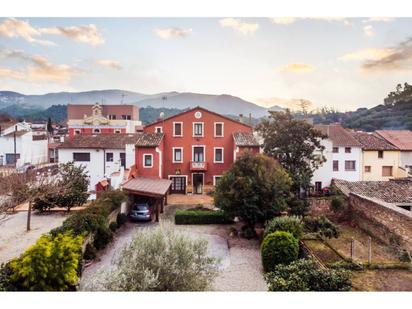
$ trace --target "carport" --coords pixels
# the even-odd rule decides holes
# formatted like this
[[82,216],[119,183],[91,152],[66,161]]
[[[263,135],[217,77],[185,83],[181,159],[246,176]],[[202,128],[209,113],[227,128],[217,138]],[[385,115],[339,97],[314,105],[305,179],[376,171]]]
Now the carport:
[[124,191],[131,195],[142,197],[146,197],[151,198],[155,200],[154,205],[156,217],[156,222],[158,222],[160,213],[163,213],[164,205],[167,205],[167,195],[171,186],[172,182],[171,180],[154,178],[143,177],[137,176],[139,177],[132,178],[123,183],[122,187]]

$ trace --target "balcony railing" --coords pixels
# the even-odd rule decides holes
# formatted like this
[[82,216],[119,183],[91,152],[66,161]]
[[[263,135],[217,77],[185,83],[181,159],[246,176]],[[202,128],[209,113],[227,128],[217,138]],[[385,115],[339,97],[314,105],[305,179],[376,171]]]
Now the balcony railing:
[[191,161],[190,164],[190,170],[193,171],[206,171],[207,169],[207,162],[197,162]]

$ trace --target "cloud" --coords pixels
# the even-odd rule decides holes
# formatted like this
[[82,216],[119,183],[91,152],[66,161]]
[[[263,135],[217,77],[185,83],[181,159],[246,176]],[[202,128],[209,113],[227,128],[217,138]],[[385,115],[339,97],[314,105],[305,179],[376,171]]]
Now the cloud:
[[365,35],[370,37],[375,35],[375,33],[374,29],[372,25],[367,25],[363,27],[363,31]]
[[8,18],[3,21],[0,25],[0,36],[11,38],[22,38],[28,42],[33,43],[50,46],[57,45],[51,41],[35,39],[41,36],[41,32],[37,29],[31,26],[28,21],[19,20],[12,18]]
[[253,34],[258,30],[259,26],[257,23],[249,23],[243,22],[239,19],[233,18],[224,18],[219,21],[219,22],[222,27],[226,27],[231,28],[240,33],[244,35]]
[[53,64],[45,57],[37,55],[30,55],[18,50],[9,50],[0,50],[0,58],[16,59],[27,63],[27,67],[23,70],[16,70],[5,68],[3,68],[1,76],[13,79],[29,81],[30,82],[47,82],[66,83],[70,81],[74,75],[79,74],[80,70],[65,64]]
[[371,17],[362,21],[363,23],[378,22],[389,22],[394,20],[396,18],[388,17]]
[[412,38],[409,38],[404,41],[399,43],[396,47],[389,49],[392,51],[388,54],[384,55],[380,58],[372,60],[367,60],[363,63],[361,67],[364,72],[381,71],[412,70]]
[[99,59],[101,60],[97,60],[96,63],[102,66],[116,70],[121,70],[122,68],[122,67],[119,62],[119,61],[108,59]]
[[275,24],[288,25],[289,25],[302,20],[312,20],[316,21],[335,22],[341,22],[346,25],[350,25],[351,24],[346,18],[342,17],[274,17],[269,19]]
[[269,19],[275,24],[287,25],[295,23],[298,19],[299,18],[293,17],[274,17]]
[[80,42],[88,44],[95,46],[103,44],[104,40],[102,36],[97,27],[93,24],[76,26],[66,27],[56,27],[42,28],[38,30],[44,34],[61,35],[69,39]]
[[346,61],[359,60],[363,61],[368,60],[378,60],[388,56],[394,53],[394,49],[390,48],[370,48],[368,49],[362,49],[354,52],[348,53],[338,58],[339,60]]
[[307,73],[312,72],[316,69],[313,65],[301,63],[291,63],[279,69],[280,72],[289,73]]
[[192,34],[192,29],[183,29],[175,27],[171,27],[167,28],[157,29],[154,30],[155,34],[161,38],[165,39],[174,38],[184,38]]

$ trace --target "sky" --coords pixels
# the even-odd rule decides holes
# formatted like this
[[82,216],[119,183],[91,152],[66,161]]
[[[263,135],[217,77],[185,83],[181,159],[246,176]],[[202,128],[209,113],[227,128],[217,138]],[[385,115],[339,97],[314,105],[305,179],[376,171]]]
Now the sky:
[[372,107],[382,103],[385,96],[399,83],[412,82],[412,18],[344,18],[340,17],[320,18],[295,18],[291,17],[259,18],[224,17],[220,18],[6,18],[0,18],[0,90],[9,90],[29,94],[39,94],[64,91],[84,91],[100,89],[122,89],[148,94],[170,91],[233,95],[263,106],[280,105],[286,107],[297,108],[294,99],[304,99],[312,102],[311,109],[327,106],[343,111],[354,110],[360,107]]

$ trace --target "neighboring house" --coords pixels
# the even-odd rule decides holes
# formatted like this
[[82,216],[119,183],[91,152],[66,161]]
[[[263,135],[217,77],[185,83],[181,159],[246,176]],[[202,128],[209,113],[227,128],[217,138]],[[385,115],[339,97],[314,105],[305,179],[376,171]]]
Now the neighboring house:
[[401,153],[399,149],[382,138],[372,133],[360,132],[352,132],[352,136],[360,143],[362,144],[362,180],[371,181],[388,180],[394,178],[398,178],[407,176],[407,173],[399,167]]
[[139,119],[139,111],[136,105],[102,105],[98,103],[85,105],[77,104],[68,104],[67,108],[68,118],[67,124],[68,124],[69,137],[73,137],[75,135],[83,134],[132,133],[141,132],[143,128],[140,120]]
[[148,125],[144,129],[144,133],[139,136],[136,146],[135,164],[138,176],[145,177],[154,177],[172,180],[171,193],[185,193],[190,192],[198,194],[204,193],[205,189],[209,189],[217,183],[225,171],[229,169],[233,162],[247,150],[258,154],[261,148],[253,135],[253,128],[248,124],[223,116],[200,107],[192,109]]
[[93,191],[99,182],[110,177],[113,173],[122,171],[129,168],[135,163],[135,145],[142,133],[128,134],[120,133],[114,134],[78,135],[71,138],[67,138],[63,143],[58,146],[58,163],[65,163],[74,161],[76,165],[84,165],[90,178],[89,190]]
[[39,164],[47,162],[48,154],[48,140],[46,134],[40,134],[32,129],[30,123],[24,122],[20,122],[18,123],[14,123],[7,126],[1,126],[0,137],[0,165],[9,165],[19,167],[27,163],[34,164]]
[[351,181],[356,181],[361,180],[361,160],[362,152],[361,145],[348,131],[338,124],[333,124],[329,125],[315,125],[315,128],[328,137],[320,142],[325,148],[323,155],[327,160],[314,173],[312,180],[316,192],[320,192],[322,188],[330,186],[332,179],[341,179]]
[[400,165],[399,163],[400,168],[404,169],[410,174],[412,174],[412,131],[408,130],[378,130],[374,133],[383,138],[390,143],[395,146],[400,150]]

